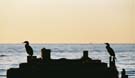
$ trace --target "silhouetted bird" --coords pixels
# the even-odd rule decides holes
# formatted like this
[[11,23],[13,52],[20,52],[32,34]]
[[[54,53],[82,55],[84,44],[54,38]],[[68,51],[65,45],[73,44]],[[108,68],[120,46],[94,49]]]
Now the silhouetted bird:
[[30,46],[28,41],[24,41],[25,45],[26,53],[27,51],[28,55],[32,56],[33,54],[33,50],[31,46]]
[[114,50],[111,48],[109,43],[104,43],[107,45],[106,48],[111,57],[113,56],[114,59],[116,59]]

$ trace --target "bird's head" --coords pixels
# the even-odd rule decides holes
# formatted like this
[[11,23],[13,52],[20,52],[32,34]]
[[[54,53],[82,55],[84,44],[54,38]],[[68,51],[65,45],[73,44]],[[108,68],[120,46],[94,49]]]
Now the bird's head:
[[28,44],[30,43],[27,41],[22,42]]
[[108,43],[104,43],[108,46],[110,46],[110,44]]

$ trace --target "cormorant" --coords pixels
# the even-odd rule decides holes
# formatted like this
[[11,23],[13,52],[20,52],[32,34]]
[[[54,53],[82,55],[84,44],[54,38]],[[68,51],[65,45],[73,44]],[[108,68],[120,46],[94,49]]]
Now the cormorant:
[[106,44],[106,48],[111,57],[114,57],[112,58],[116,59],[114,50],[111,48],[109,43],[104,43]]
[[25,45],[26,53],[27,51],[28,55],[32,56],[33,54],[33,50],[31,46],[30,46],[28,41],[24,41]]

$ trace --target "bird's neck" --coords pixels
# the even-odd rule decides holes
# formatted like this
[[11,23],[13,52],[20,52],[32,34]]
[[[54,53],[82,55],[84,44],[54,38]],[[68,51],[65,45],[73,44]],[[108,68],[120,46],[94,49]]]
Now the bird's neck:
[[28,44],[27,42],[26,46],[30,45]]

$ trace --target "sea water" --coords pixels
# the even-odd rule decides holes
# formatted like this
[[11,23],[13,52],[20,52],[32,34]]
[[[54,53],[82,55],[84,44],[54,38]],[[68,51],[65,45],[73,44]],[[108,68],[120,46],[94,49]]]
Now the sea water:
[[[64,58],[71,59],[78,59],[82,57],[84,49],[89,51],[89,57],[93,59],[99,59],[103,62],[109,63],[109,56],[108,52],[107,52],[104,44],[31,44],[32,47],[34,51],[34,56],[37,56],[39,59],[41,56],[41,49],[44,48],[51,49],[51,58],[54,59]],[[6,78],[6,75],[7,69],[11,68],[15,68],[19,67],[19,63],[26,62],[27,58],[27,54],[24,47],[24,44],[0,44],[0,78]],[[126,69],[126,72],[129,76],[129,78],[135,78],[135,44],[111,44],[111,46],[114,50],[116,54],[116,65],[120,74],[121,71],[123,67],[124,68]]]

